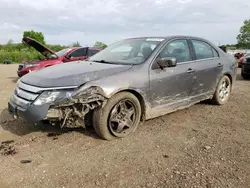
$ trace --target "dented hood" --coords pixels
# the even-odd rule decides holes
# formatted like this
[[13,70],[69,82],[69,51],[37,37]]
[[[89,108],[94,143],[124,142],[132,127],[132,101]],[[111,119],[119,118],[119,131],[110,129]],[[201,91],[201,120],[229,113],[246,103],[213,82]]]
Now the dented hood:
[[52,55],[56,56],[57,57],[58,57],[52,50],[43,45],[37,41],[29,37],[25,37],[21,40],[28,45],[33,47],[34,48],[44,56],[47,58],[48,58]]
[[78,62],[64,63],[49,67],[32,72],[28,74],[21,78],[21,81],[27,84],[39,87],[51,88],[52,87],[78,86],[79,86],[89,81],[96,80],[105,77],[127,70],[133,66],[131,65],[124,65],[112,64],[98,63],[86,61],[80,61]]

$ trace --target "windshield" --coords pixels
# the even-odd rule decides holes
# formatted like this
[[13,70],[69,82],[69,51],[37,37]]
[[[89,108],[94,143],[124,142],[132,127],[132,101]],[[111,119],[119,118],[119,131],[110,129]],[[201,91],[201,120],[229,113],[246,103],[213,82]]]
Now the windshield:
[[64,56],[63,55],[73,49],[71,48],[68,48],[61,50],[55,53],[58,57]]
[[164,39],[165,38],[142,38],[138,39],[129,39],[120,41],[109,46],[95,55],[89,58],[89,61],[94,61],[104,63],[125,64],[139,64],[143,62],[148,59],[154,50]]

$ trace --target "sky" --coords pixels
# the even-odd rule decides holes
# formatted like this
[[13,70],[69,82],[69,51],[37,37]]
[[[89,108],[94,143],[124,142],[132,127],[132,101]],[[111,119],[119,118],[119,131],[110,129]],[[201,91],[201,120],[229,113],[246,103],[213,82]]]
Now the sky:
[[82,46],[91,46],[97,41],[101,41],[107,44],[126,38],[132,37],[149,36],[189,35],[206,38],[216,44],[225,44],[236,43],[236,37],[245,19],[250,19],[250,0],[0,0],[0,10],[1,14],[0,25],[0,43],[4,44],[10,39],[17,43],[21,41],[22,37],[23,31],[32,29],[36,31],[43,32],[47,43],[52,44],[70,45],[74,42],[79,41]]

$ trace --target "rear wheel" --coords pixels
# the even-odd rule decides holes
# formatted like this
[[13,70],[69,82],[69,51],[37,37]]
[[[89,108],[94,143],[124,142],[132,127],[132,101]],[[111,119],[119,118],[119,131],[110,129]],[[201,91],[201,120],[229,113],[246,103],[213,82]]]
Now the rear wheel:
[[121,92],[110,98],[104,107],[95,110],[93,116],[93,125],[96,132],[100,137],[104,139],[109,140],[116,138],[121,138],[126,136],[134,132],[138,126],[140,121],[141,113],[141,108],[139,100],[132,94],[128,92]]
[[216,104],[221,105],[225,104],[228,100],[231,92],[231,82],[229,77],[225,75],[220,79],[220,80],[218,84],[212,100],[213,103]]

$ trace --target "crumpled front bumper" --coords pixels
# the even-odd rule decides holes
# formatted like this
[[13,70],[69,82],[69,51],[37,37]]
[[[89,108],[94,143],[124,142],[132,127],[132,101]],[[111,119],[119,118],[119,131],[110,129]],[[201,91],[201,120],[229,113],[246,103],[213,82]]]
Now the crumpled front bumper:
[[[37,122],[44,120],[48,120],[52,122],[62,122],[62,128],[64,125],[77,126],[83,125],[83,120],[85,119],[85,115],[89,114],[89,112],[100,106],[101,106],[105,103],[106,99],[103,95],[103,91],[97,87],[91,87],[85,90],[78,90],[74,94],[74,98],[70,95],[65,97],[60,98],[54,102],[48,103],[41,105],[34,105],[34,101],[35,101],[40,97],[43,92],[53,90],[53,91],[58,89],[54,88],[41,88],[23,83],[24,82],[19,81],[14,91],[8,104],[8,110],[11,115],[15,118],[20,117],[28,121]],[[73,89],[69,91],[75,91]]]
[[19,118],[20,117],[28,121],[37,122],[43,120],[46,116],[48,112],[49,108],[49,105],[47,104],[36,106],[31,104],[25,105],[22,104],[22,99],[19,98],[14,96],[14,93],[8,103],[8,110],[11,115],[15,118]]

